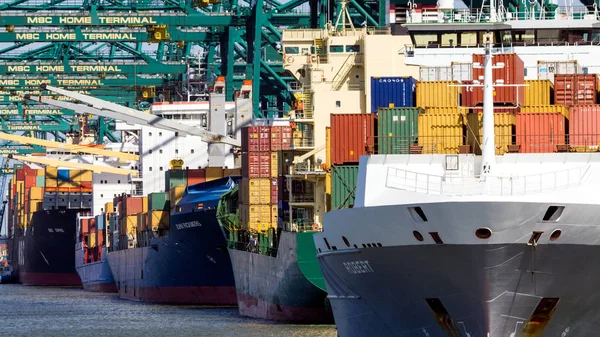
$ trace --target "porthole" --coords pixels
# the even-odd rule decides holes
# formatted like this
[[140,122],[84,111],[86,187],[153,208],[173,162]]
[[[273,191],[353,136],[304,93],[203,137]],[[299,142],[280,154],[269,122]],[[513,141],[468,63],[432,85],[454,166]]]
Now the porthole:
[[425,240],[424,239],[422,235],[417,231],[413,231],[413,234],[416,239],[421,242]]
[[345,236],[342,236],[342,238],[343,240],[346,245],[346,246],[350,247],[350,244],[348,240]]
[[366,246],[369,248],[373,247],[370,245],[372,244],[367,243]]
[[361,245],[363,246],[361,247],[366,248],[366,245],[364,244]]
[[562,232],[560,229],[557,229],[552,232],[550,237],[550,241],[555,241],[561,236]]
[[487,239],[491,237],[492,233],[490,229],[488,228],[480,228],[476,230],[475,235],[480,239]]

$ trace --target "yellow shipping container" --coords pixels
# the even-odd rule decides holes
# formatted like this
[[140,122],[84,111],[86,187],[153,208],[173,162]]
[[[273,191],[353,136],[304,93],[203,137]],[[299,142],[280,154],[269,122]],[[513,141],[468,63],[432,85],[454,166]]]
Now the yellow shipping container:
[[[507,152],[508,146],[512,144],[516,122],[516,117],[514,114],[504,113],[494,113],[494,126],[495,138],[496,154],[501,155]],[[481,154],[482,130],[482,114],[469,114],[467,117],[467,126],[466,135],[467,145],[471,146],[472,151],[477,154]]]
[[56,167],[50,166],[46,166],[45,171],[45,173],[46,177],[50,177],[56,179],[58,175],[58,168]]
[[524,104],[526,106],[530,106],[549,105],[553,102],[554,90],[553,83],[549,80],[526,80],[525,83],[526,85],[524,91],[525,91]]
[[36,200],[29,200],[29,213],[31,213],[42,210],[43,206],[42,207],[43,203],[42,200],[38,199]]
[[89,240],[88,247],[92,248],[95,247],[96,247],[96,233],[94,232],[90,232],[88,236],[88,242]]
[[224,169],[223,172],[223,177],[234,176],[241,176],[241,169],[237,168],[235,169]]
[[459,106],[460,97],[459,93],[460,87],[450,85],[457,85],[459,82],[449,81],[426,81],[424,82],[418,82],[416,89],[416,97],[417,107],[448,107]]
[[279,218],[278,205],[271,205],[271,223],[276,229],[279,221]]
[[169,229],[169,213],[165,211],[153,211],[149,214],[148,221],[148,226],[152,231],[156,231],[159,229]]
[[137,215],[129,215],[121,219],[125,222],[125,226],[121,228],[126,232],[121,234],[130,233],[134,233],[137,231],[138,223],[137,224],[138,219]]
[[240,219],[240,225],[243,230],[248,230],[256,232],[263,232],[267,230],[272,227],[271,216],[271,205],[240,205],[239,211]]
[[51,187],[56,188],[58,185],[57,178],[55,177],[53,178],[47,175],[45,179],[45,187]]
[[45,170],[43,169],[37,169],[36,175],[39,176],[44,176],[45,174]]
[[569,119],[569,109],[563,105],[538,105],[534,106],[522,106],[519,111],[521,113],[559,113]]
[[143,202],[143,213],[148,213],[149,208],[148,207],[148,198],[149,197],[145,196],[143,198],[142,204]]
[[248,192],[248,203],[252,205],[253,204],[269,204],[271,201],[271,180],[268,178],[253,178],[247,180]]
[[278,173],[278,163],[279,165],[278,158],[278,153],[276,152],[272,152],[271,155],[271,177],[273,178],[277,178],[279,174]]
[[435,114],[431,115],[426,113],[418,115],[418,145],[422,147],[422,154],[453,154],[458,153],[458,147],[464,144],[463,129],[464,122],[462,114]]
[[469,109],[467,108],[463,108],[455,106],[446,106],[444,107],[428,107],[424,109],[425,113],[429,115],[437,114],[442,115],[456,115],[461,114],[465,115],[469,113]]
[[105,205],[104,212],[107,213],[114,213],[114,206],[113,202],[107,202]]
[[43,199],[44,195],[44,189],[43,187],[39,187],[33,186],[35,187],[31,187],[29,191],[29,199],[36,199],[40,200]]
[[171,211],[175,208],[176,204],[180,201],[184,194],[187,186],[181,185],[180,186],[176,186],[170,189],[169,192],[169,197],[171,208],[170,206]]
[[207,167],[206,170],[206,182],[208,182],[214,180],[219,179],[223,177],[223,169],[220,167]]

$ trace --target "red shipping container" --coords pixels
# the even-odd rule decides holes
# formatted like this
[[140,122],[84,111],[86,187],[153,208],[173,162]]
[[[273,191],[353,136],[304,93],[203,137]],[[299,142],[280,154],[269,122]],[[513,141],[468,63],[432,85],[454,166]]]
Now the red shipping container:
[[242,152],[259,152],[259,137],[258,135],[259,131],[259,127],[251,126],[242,128]]
[[16,170],[16,180],[19,181],[24,181],[26,176],[25,169],[23,168]]
[[271,136],[270,127],[266,127],[262,126],[260,127],[259,128],[259,151],[264,152],[270,152],[271,150]]
[[104,244],[104,230],[99,230],[97,233],[97,245],[98,247],[102,247]]
[[585,104],[596,104],[597,89],[598,83],[598,77],[594,74],[574,74],[570,75],[555,75],[554,82],[555,104],[558,104],[567,106]]
[[255,178],[260,178],[260,152],[249,152],[247,153],[242,153],[242,177]]
[[25,187],[28,188],[34,187],[36,184],[36,176],[25,176]]
[[271,178],[271,203],[273,204],[277,204],[279,201],[279,195],[278,178]]
[[581,106],[572,106],[569,110],[569,144],[572,146],[598,146],[600,143],[600,105],[585,105]]
[[120,210],[121,210],[119,214],[121,218],[122,217],[128,215],[133,215],[144,212],[143,211],[143,198],[141,197],[128,197],[120,203]]
[[282,150],[282,127],[276,126],[272,127],[271,128],[271,151],[278,151]]
[[[495,54],[492,60],[493,65],[500,63],[504,63],[504,67],[492,70],[493,81],[503,80],[505,84],[524,84],[524,75],[525,71],[524,63],[517,54]],[[501,105],[523,105],[525,93],[524,87],[505,86],[496,86],[494,96],[494,103]],[[475,106],[483,104],[483,86],[476,87],[463,87],[462,92],[463,106]],[[474,80],[479,80],[482,85],[483,80],[484,70],[483,68],[473,68],[472,72]],[[483,67],[485,58],[483,54],[474,54],[472,59],[474,63],[480,63]]]
[[282,139],[281,143],[282,143],[281,151],[282,150],[286,151],[291,149],[292,137],[292,128],[289,126],[283,126],[285,127],[281,127],[282,133],[281,132]]
[[340,165],[348,163],[357,163],[361,155],[366,155],[367,139],[373,139],[376,135],[377,115],[368,113],[370,114],[332,114],[330,131],[331,137],[331,164],[336,165]]
[[205,169],[194,169],[192,170],[187,170],[187,184],[188,186],[196,184],[203,183],[206,181],[205,174]]
[[268,178],[270,177],[271,169],[271,157],[270,153],[264,153],[264,152],[260,154],[259,171],[259,177],[262,178]]
[[81,227],[81,233],[86,234],[84,233],[89,233],[89,220],[91,219],[87,219],[83,218],[85,219],[80,219]]
[[516,144],[520,145],[520,153],[545,153],[556,152],[556,145],[562,145],[566,144],[566,119],[562,114],[558,113],[525,113],[516,115]]

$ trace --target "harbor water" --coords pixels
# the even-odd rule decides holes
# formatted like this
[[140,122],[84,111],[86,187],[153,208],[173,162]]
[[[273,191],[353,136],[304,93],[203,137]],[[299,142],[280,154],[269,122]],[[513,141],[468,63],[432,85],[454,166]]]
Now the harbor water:
[[214,308],[194,306],[179,306],[155,305],[120,299],[117,294],[93,293],[71,288],[30,287],[18,285],[0,285],[0,308],[1,336],[162,336],[263,337],[275,336],[298,337],[336,337],[335,327],[331,325],[289,325],[247,318],[239,315],[237,308]]

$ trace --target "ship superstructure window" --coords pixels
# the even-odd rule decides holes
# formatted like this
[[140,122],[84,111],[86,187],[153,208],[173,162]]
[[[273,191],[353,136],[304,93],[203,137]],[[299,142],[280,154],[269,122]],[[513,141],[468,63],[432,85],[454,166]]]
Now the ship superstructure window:
[[351,52],[356,52],[356,53],[360,52],[360,45],[347,45],[346,48],[346,52],[353,53]]
[[462,32],[461,35],[460,45],[463,46],[476,46],[477,44],[477,36],[476,32]]
[[424,47],[432,45],[438,44],[438,34],[434,33],[415,33],[414,38],[415,45],[419,47]]
[[549,43],[555,42],[559,41],[560,37],[560,31],[557,29],[553,29],[551,30],[538,30],[537,35],[537,41],[544,44]]
[[565,206],[549,206],[543,218],[543,221],[551,222],[555,222],[559,220],[564,210]]
[[441,42],[442,46],[456,46],[458,43],[458,34],[456,33],[445,33],[441,34]]
[[424,222],[428,221],[421,207],[408,207],[409,212],[415,222]]
[[285,47],[284,50],[285,50],[285,54],[299,54],[299,47]]
[[535,31],[533,30],[524,30],[520,31],[514,31],[514,42],[519,43],[534,43],[535,41]]
[[329,51],[332,53],[342,53],[344,50],[344,46],[342,45],[330,45]]

